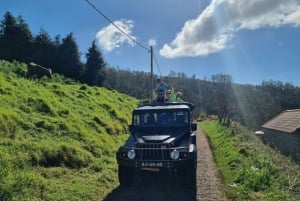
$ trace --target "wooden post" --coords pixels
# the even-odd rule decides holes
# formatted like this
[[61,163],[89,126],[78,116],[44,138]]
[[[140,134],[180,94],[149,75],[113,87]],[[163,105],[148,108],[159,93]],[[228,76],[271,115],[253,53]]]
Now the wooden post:
[[153,48],[154,47],[150,46],[150,50],[151,64],[151,90],[150,91],[151,95],[150,93],[151,101],[152,103],[153,101],[153,91],[154,87],[153,76]]

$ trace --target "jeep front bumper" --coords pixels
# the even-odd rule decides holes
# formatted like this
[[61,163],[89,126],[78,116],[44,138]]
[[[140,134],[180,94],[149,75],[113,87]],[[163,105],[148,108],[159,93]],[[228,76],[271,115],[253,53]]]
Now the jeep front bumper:
[[[151,168],[160,169],[175,169],[187,166],[187,165],[192,164],[197,160],[196,151],[190,152],[185,151],[181,150],[179,153],[179,158],[175,160],[174,160],[170,158],[170,154],[165,154],[171,152],[171,150],[167,150],[163,149],[165,150],[157,150],[150,155],[153,157],[148,157],[149,154],[145,156],[145,150],[141,151],[141,150],[137,151],[136,157],[133,159],[129,159],[127,155],[128,150],[119,150],[117,154],[117,160],[119,165],[130,167],[133,167],[137,169],[147,169]],[[144,155],[143,157],[139,157],[142,152]]]

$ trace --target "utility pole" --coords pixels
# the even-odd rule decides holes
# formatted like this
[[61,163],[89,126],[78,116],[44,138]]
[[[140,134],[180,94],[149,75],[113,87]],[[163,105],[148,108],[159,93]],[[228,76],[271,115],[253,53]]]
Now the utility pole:
[[151,94],[150,93],[151,101],[152,103],[153,101],[153,91],[154,87],[153,76],[153,48],[154,47],[150,46],[150,55],[151,59],[150,57],[151,61],[151,88],[150,92]]

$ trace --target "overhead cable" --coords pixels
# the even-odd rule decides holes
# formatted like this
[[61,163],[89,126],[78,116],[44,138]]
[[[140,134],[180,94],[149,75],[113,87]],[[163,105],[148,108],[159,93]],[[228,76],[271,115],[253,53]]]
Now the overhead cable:
[[158,63],[154,54],[153,53],[153,57],[156,64],[158,70],[160,74],[160,76],[162,76]]
[[132,37],[119,27],[103,13],[94,5],[88,0],[85,1],[92,7],[101,15],[108,21],[116,28],[124,35],[129,39],[138,45],[142,48],[148,51],[150,51],[149,48],[148,48],[140,43]]

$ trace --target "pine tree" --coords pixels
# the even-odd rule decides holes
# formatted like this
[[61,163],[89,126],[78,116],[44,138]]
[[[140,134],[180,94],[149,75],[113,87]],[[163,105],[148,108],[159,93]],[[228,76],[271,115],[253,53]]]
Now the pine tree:
[[86,54],[86,57],[87,59],[84,74],[84,78],[85,82],[91,85],[95,85],[102,86],[103,83],[105,78],[105,69],[107,64],[106,63],[103,58],[102,54],[98,49],[95,41],[93,41],[91,46]]
[[82,70],[83,65],[81,61],[80,60],[80,54],[78,48],[78,46],[73,36],[73,33],[69,33],[66,37],[62,39],[62,43],[59,48],[58,50],[59,54],[59,66],[60,64],[58,71],[68,77],[74,78],[75,79],[79,79],[80,77],[80,73]]
[[56,63],[53,62],[56,60],[55,50],[55,46],[50,37],[48,33],[42,28],[41,29],[39,33],[34,39],[33,50],[32,61],[36,63],[40,64],[44,66],[50,66],[53,68],[52,66]]
[[28,62],[32,53],[32,47],[33,37],[31,32],[27,24],[20,15],[17,19],[9,12],[6,12],[0,26],[1,27],[0,32],[1,38],[0,43],[1,41],[0,56],[3,60],[4,59],[11,61],[15,59],[16,60]]

